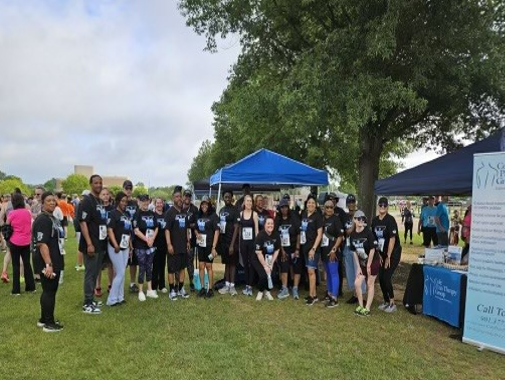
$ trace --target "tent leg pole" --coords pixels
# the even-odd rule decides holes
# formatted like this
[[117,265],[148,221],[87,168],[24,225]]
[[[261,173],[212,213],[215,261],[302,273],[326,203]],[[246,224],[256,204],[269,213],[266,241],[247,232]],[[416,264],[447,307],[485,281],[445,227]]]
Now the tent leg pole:
[[217,200],[216,205],[216,211],[219,211],[220,200],[221,194],[221,183],[219,183],[218,190]]

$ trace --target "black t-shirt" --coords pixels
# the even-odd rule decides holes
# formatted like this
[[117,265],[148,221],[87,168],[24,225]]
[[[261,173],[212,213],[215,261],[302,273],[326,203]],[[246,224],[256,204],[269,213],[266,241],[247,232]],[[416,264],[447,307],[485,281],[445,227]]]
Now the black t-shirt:
[[125,249],[129,247],[128,243],[132,233],[132,222],[130,217],[127,212],[122,212],[114,208],[109,215],[109,219],[108,228],[112,229],[116,240],[117,244],[120,245],[121,249]]
[[309,218],[306,210],[304,210],[301,217],[300,236],[300,245],[308,245],[311,249],[314,244],[317,237],[318,229],[323,227],[323,218],[321,214],[316,211],[312,213]]
[[[363,267],[367,267],[367,262],[371,249],[376,248],[376,242],[375,237],[373,233],[369,228],[365,227],[363,231],[359,232],[353,231],[350,236],[350,249],[357,253],[360,265]],[[374,260],[378,259],[378,255],[376,251],[374,255]]]
[[189,229],[189,223],[188,216],[186,211],[180,211],[174,206],[167,211],[165,218],[166,222],[166,229],[170,232],[171,242],[174,248],[174,253],[179,254],[183,254],[187,252],[187,229]]
[[[146,236],[146,237],[153,236],[156,231],[158,227],[155,218],[154,212],[149,210],[145,211],[138,209],[135,218],[133,221],[133,227],[134,229],[138,228],[140,232]],[[149,249],[147,242],[139,238],[136,238],[133,243],[134,248],[139,249]]]
[[258,225],[259,231],[265,230],[264,229],[264,228],[266,220],[270,215],[270,214],[267,210],[263,209],[261,212],[257,210],[255,210],[258,216]]
[[193,249],[196,245],[196,236],[194,232],[196,221],[197,216],[199,211],[197,207],[192,204],[190,204],[188,208],[185,208],[183,204],[183,210],[187,215],[191,233],[191,241],[190,239],[191,246]]
[[199,234],[205,235],[205,238],[201,242],[197,242],[198,246],[205,248],[211,248],[213,243],[214,235],[215,231],[219,231],[220,227],[219,226],[219,220],[216,214],[214,213],[209,215],[199,214],[197,217],[195,228]]
[[159,248],[162,247],[166,250],[167,243],[166,242],[165,232],[166,226],[165,213],[159,214],[155,211],[154,212],[155,220],[158,228],[158,232],[155,241],[155,246]]
[[33,264],[35,273],[41,273],[44,268],[45,270],[45,263],[40,252],[40,248],[37,247],[37,243],[42,243],[47,245],[49,249],[50,259],[53,267],[53,271],[57,272],[63,270],[64,263],[60,248],[59,241],[60,238],[64,238],[64,231],[58,219],[45,212],[43,212],[37,216],[32,226],[32,245],[34,248]]
[[387,255],[387,251],[389,246],[389,242],[392,237],[396,238],[394,246],[393,253],[397,252],[397,249],[400,245],[400,241],[398,237],[398,229],[397,224],[395,218],[391,215],[387,213],[381,221],[377,215],[372,220],[371,227],[373,231],[377,241],[377,247],[380,254],[384,257]]
[[412,211],[406,208],[404,208],[402,215],[403,221],[404,219],[404,224],[409,225],[413,224],[413,215]]
[[237,221],[239,218],[239,212],[235,206],[231,205],[232,206],[224,206],[219,212],[220,237],[221,240],[225,242],[225,244],[229,246],[231,243]]
[[343,235],[344,232],[338,215],[334,214],[328,218],[323,217],[323,235],[321,243],[321,248],[322,258],[325,259],[329,256],[330,252],[334,245],[335,241],[338,237]]
[[278,231],[281,242],[281,245],[286,253],[287,254],[295,253],[297,242],[300,231],[300,222],[298,217],[294,213],[290,213],[287,218],[288,219],[283,219],[281,215],[279,214],[276,219],[275,224],[275,231]]
[[[107,224],[108,214],[100,199],[93,196],[92,194],[84,197],[80,204],[78,218],[79,222],[86,222],[90,238],[95,248],[105,251],[107,242]],[[86,253],[87,251],[87,245],[83,235],[81,235],[79,246],[79,251]]]
[[344,225],[347,219],[347,214],[343,208],[336,206],[334,209],[334,214],[338,217],[340,222],[342,226]]
[[281,246],[280,238],[278,233],[274,230],[270,236],[264,230],[259,232],[255,240],[255,251],[262,251],[263,256],[269,255],[273,255],[275,251],[279,250]]
[[133,220],[138,209],[138,206],[137,202],[133,200],[129,200],[126,207],[126,211],[130,216],[131,220]]

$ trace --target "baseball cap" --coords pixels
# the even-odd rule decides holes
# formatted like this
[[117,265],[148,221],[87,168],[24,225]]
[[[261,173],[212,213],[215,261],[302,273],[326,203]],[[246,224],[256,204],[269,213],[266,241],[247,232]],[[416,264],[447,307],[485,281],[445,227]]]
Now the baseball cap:
[[356,203],[356,198],[354,194],[348,194],[347,198],[346,199],[346,204],[355,203]]
[[280,200],[279,204],[279,208],[285,207],[289,207],[289,201],[286,199],[284,198]]
[[380,197],[378,201],[378,204],[385,204],[386,208],[388,205],[388,199],[385,197]]
[[132,181],[128,180],[125,180],[123,183],[123,189],[129,188],[133,188],[133,184]]
[[366,221],[366,216],[364,212],[361,210],[357,210],[354,215],[354,218],[364,218]]
[[290,200],[290,195],[287,193],[285,193],[282,198],[283,199]]
[[[206,195],[204,195],[201,200],[200,204],[205,203],[210,203],[209,197]],[[186,195],[186,192],[185,193]]]
[[146,194],[141,194],[140,196],[139,194],[138,200],[141,201],[147,201],[149,200],[149,196]]
[[181,193],[182,191],[182,186],[178,186],[180,185],[176,186],[175,186],[173,191],[173,195],[178,194],[176,193]]
[[339,199],[336,193],[332,192],[331,191],[328,195],[328,198]]
[[192,194],[191,190],[187,189],[184,191],[184,196],[190,196],[191,198]]

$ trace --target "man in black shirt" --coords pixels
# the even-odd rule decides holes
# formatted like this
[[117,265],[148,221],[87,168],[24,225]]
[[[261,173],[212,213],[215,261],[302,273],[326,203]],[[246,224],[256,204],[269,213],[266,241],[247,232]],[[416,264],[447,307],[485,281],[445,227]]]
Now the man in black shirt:
[[[333,202],[334,210],[335,215],[339,218],[341,224],[343,227],[347,219],[347,215],[344,209],[343,209],[337,205],[339,198],[334,192],[329,193],[327,198]],[[339,265],[338,264],[339,280],[339,292],[338,296],[343,296],[343,285],[344,269],[343,256],[340,252],[337,256]]]
[[242,209],[242,206],[244,201],[244,197],[247,195],[251,195],[252,197],[251,192],[250,185],[248,184],[244,184],[242,187],[243,192],[243,196],[237,200],[236,204],[235,204],[239,211],[243,210]]
[[85,196],[80,205],[78,218],[81,230],[81,236],[79,244],[79,249],[83,254],[85,267],[83,312],[89,314],[101,314],[100,303],[95,302],[93,298],[96,280],[101,267],[106,249],[107,239],[107,213],[99,197],[102,187],[102,178],[98,175],[92,175],[89,181],[91,188],[91,192],[89,196]]
[[[135,217],[138,210],[138,203],[134,200],[132,196],[133,190],[133,183],[129,180],[125,180],[123,184],[123,192],[127,195],[128,201],[126,208],[126,211],[132,221]],[[135,251],[134,251],[128,261],[128,264],[130,268],[130,284],[129,289],[131,293],[137,293],[139,290],[138,286],[136,282],[138,263],[137,257]],[[131,238],[133,243],[135,236],[132,231]]]
[[195,223],[196,217],[198,213],[198,208],[191,202],[192,198],[192,194],[191,190],[187,189],[184,192],[183,206],[183,210],[187,213],[190,226],[191,239],[190,240],[190,249],[187,256],[187,270],[190,283],[190,291],[193,292],[195,290],[193,282],[194,272],[194,267],[195,251],[197,250],[195,228]]
[[[188,298],[190,295],[185,292],[184,285],[185,270],[187,263],[187,256],[190,249],[190,239],[189,222],[187,214],[183,209],[182,193],[182,187],[176,185],[173,195],[173,206],[166,212],[166,228],[165,233],[168,250],[168,259],[169,285],[170,289],[169,298],[174,301],[177,300],[177,297]],[[178,282],[176,285],[176,278]],[[178,285],[178,292],[176,287]]]

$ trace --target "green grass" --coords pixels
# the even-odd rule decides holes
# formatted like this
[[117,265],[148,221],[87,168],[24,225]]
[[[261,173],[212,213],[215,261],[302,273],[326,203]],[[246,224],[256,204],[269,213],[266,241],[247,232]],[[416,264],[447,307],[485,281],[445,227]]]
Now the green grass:
[[[320,303],[309,309],[301,301],[290,300],[258,303],[253,298],[216,296],[213,300],[190,299],[171,303],[166,296],[140,304],[134,296],[128,294],[128,303],[121,307],[104,309],[103,314],[98,316],[85,315],[81,311],[83,272],[75,272],[75,239],[70,238],[67,245],[65,282],[58,292],[56,314],[66,327],[60,334],[47,334],[34,327],[39,314],[39,293],[10,297],[10,285],[0,285],[0,372],[3,379],[210,379],[375,379],[505,379],[505,357],[488,351],[478,352],[476,348],[449,338],[458,331],[432,318],[411,315],[402,308],[391,316],[375,310],[370,318],[365,319],[354,316],[352,307],[342,303],[337,309],[325,310]],[[418,236],[414,246],[407,246],[395,280],[400,297],[412,262],[420,250]],[[103,285],[107,279],[104,271]]]

